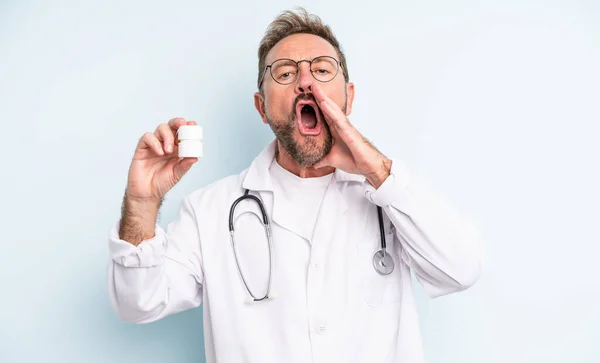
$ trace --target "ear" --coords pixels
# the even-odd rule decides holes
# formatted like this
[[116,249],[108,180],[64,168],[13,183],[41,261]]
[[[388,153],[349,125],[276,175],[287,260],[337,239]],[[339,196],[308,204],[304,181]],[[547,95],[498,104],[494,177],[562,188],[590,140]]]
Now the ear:
[[346,116],[348,116],[351,114],[355,91],[353,82],[348,82],[346,85],[347,104],[346,105]]
[[260,92],[256,92],[254,95],[254,103],[255,107],[259,113],[263,121],[263,123],[268,124],[267,117],[266,118],[265,104],[264,95]]

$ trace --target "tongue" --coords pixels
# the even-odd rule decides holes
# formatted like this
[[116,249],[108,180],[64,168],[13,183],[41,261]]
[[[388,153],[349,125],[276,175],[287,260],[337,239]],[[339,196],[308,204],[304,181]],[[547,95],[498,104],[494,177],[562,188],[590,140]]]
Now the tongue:
[[309,111],[307,112],[301,112],[301,121],[304,126],[311,129],[315,127],[317,123],[317,121],[316,116],[314,112]]

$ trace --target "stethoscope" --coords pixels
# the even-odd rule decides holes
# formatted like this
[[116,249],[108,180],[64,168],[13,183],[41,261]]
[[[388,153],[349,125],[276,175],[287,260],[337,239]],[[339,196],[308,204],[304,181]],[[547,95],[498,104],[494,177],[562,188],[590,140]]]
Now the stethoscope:
[[[229,219],[229,226],[230,238],[238,271],[244,285],[251,297],[248,301],[248,303],[256,302],[274,298],[274,294],[271,292],[271,288],[273,271],[273,257],[272,232],[270,222],[265,208],[261,200],[256,196],[249,194],[249,190],[245,189],[244,195],[235,200],[230,208]],[[242,201],[247,199],[255,201],[261,210],[262,220],[267,238],[269,250],[269,273],[267,291],[264,296],[258,297],[253,294],[240,268],[234,236],[234,214],[236,206]],[[386,249],[386,242],[383,221],[382,208],[377,206],[381,243],[381,247],[373,256],[372,262],[375,270],[381,275],[388,275],[394,271],[394,262],[391,256]],[[243,213],[250,213],[256,215],[260,220],[260,216],[250,210]]]

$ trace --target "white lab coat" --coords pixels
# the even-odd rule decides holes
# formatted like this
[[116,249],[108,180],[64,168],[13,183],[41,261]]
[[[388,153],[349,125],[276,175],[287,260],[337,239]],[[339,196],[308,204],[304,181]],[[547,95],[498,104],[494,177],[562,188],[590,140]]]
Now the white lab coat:
[[[110,230],[109,243],[111,259],[108,272],[108,284],[111,303],[120,318],[133,323],[147,323],[203,304],[205,347],[207,362],[254,362],[379,363],[388,362],[421,363],[424,359],[411,279],[411,270],[431,298],[467,289],[481,274],[482,248],[475,228],[417,181],[400,161],[393,159],[391,174],[377,191],[361,176],[336,171],[325,194],[312,240],[304,239],[294,232],[288,206],[282,204],[272,192],[272,185],[268,169],[274,157],[275,145],[273,141],[241,174],[228,177],[193,192],[184,198],[178,217],[164,230],[156,224],[155,236],[136,247],[118,238],[118,220]],[[276,295],[275,299],[246,304],[248,296],[236,267],[228,226],[230,206],[243,192],[246,187],[262,199],[272,223],[274,256],[272,290]],[[257,219],[246,213],[237,220],[235,237],[242,269],[252,291],[261,297],[266,290],[269,268],[268,251],[264,229]],[[397,266],[391,275],[381,276],[373,269],[372,256],[381,247],[376,205],[383,206],[387,246]],[[244,201],[236,208],[236,217],[245,211],[259,211],[253,203]]]

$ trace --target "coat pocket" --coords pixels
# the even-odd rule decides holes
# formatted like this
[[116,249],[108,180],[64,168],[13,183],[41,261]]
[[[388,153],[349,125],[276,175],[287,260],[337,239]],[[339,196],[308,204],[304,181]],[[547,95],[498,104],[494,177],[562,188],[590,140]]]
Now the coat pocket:
[[367,304],[372,307],[377,307],[400,302],[401,298],[402,282],[401,276],[400,259],[398,253],[398,249],[395,245],[394,236],[394,232],[389,232],[385,235],[386,241],[386,251],[391,257],[394,263],[394,269],[389,275],[381,275],[375,268],[373,259],[375,253],[381,249],[381,239],[379,234],[375,237],[365,239],[358,241],[358,255],[359,277],[361,281],[361,286],[362,294]]

